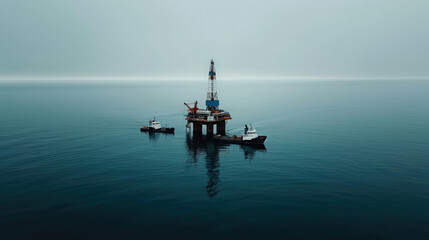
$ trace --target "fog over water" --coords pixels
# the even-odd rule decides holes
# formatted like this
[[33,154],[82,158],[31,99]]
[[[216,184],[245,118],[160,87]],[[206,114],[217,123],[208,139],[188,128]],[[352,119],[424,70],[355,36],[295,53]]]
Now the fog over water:
[[83,0],[67,1],[45,0],[33,1],[1,0],[0,5],[0,74],[4,80],[11,76],[75,76],[141,76],[198,77],[206,75],[209,59],[214,58],[220,70],[217,77],[268,77],[291,76],[351,77],[429,77],[429,63],[426,58],[429,54],[429,33],[427,29],[429,2],[422,0],[407,1],[393,0],[369,1],[313,0],[223,1],[137,1],[129,0],[123,1]]

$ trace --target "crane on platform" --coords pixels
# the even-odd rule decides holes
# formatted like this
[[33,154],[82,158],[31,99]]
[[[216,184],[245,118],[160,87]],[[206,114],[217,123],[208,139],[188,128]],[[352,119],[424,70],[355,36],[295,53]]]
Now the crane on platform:
[[189,111],[193,113],[193,114],[197,114],[196,113],[198,109],[197,105],[198,103],[196,100],[194,103],[194,107],[191,108],[187,103],[184,103],[184,105],[186,105],[188,107]]

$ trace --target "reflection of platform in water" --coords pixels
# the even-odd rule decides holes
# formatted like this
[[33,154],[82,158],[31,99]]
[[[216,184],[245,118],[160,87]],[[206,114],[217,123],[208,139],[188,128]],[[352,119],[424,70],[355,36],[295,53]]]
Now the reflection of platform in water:
[[[206,188],[208,196],[211,198],[215,197],[219,192],[219,188],[218,186],[220,174],[220,152],[227,150],[230,146],[230,144],[219,143],[217,142],[213,142],[210,136],[192,135],[188,133],[186,136],[186,142],[188,150],[192,158],[192,163],[198,163],[198,154],[205,154],[205,165],[207,169],[208,182],[207,183]],[[253,159],[257,151],[264,151],[267,149],[263,145],[259,147],[261,148],[256,148],[248,146],[239,146],[244,152],[244,158],[249,160]]]
[[191,154],[193,163],[198,161],[198,155],[201,153],[205,153],[205,163],[207,171],[208,181],[206,187],[207,193],[210,198],[215,197],[219,192],[218,188],[219,178],[220,172],[219,153],[224,147],[215,144],[211,141],[209,137],[203,136],[192,136],[188,133],[186,136],[186,142],[188,150]]

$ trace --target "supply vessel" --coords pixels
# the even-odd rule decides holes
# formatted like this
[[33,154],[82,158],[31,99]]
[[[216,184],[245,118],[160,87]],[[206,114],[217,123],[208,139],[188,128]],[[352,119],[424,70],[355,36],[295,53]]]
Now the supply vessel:
[[255,146],[263,146],[267,136],[259,136],[256,131],[257,130],[253,128],[252,124],[249,124],[249,128],[246,124],[245,127],[244,134],[240,136],[232,135],[234,136],[223,136],[219,134],[214,136],[212,139],[215,141],[226,143],[237,144]]
[[160,122],[158,121],[154,118],[153,120],[149,120],[149,124],[148,126],[144,126],[140,129],[142,133],[143,132],[152,132],[169,133],[174,133],[174,128],[162,127],[161,126]]

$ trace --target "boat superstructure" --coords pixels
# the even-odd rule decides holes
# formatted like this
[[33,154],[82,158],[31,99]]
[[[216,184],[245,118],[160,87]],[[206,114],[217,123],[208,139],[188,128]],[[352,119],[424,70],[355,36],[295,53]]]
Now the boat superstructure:
[[161,127],[161,126],[160,122],[154,119],[153,120],[149,120],[149,126],[147,127],[154,129],[154,130],[162,128]]
[[249,124],[249,128],[246,124],[245,126],[245,130],[243,136],[243,140],[250,140],[254,139],[258,137],[258,135],[256,131],[257,130],[253,128],[252,124]]

